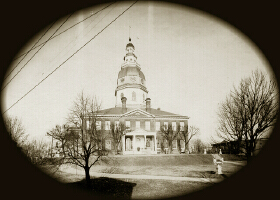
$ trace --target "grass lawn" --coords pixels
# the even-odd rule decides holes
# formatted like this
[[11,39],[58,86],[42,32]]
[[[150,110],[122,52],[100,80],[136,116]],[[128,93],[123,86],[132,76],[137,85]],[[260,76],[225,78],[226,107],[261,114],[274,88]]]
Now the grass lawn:
[[149,180],[133,179],[129,179],[129,182],[136,183],[136,185],[133,189],[132,195],[131,199],[146,199],[165,198],[172,197],[186,194],[197,191],[202,189],[213,185],[213,183],[192,182],[188,181],[163,180]]
[[[97,172],[103,173],[122,174],[145,175],[165,176],[186,177],[209,178],[213,178],[217,177],[216,172],[216,166],[214,165],[198,165],[176,166],[104,166],[96,165],[98,166],[93,166],[91,170]],[[224,169],[222,170],[224,175],[229,176],[233,174],[242,168],[242,166],[240,165],[235,165],[231,163],[224,163],[222,167]]]
[[[92,182],[95,184],[91,187],[93,191],[95,187],[95,191],[108,195],[108,194],[126,199],[132,198],[133,199],[146,199],[165,198],[177,196],[186,194],[200,190],[213,185],[214,183],[195,182],[187,181],[163,180],[156,180],[134,179],[120,179],[102,178],[92,177]],[[84,189],[84,185],[85,185],[83,181],[84,175],[64,173],[59,171],[56,175],[57,180],[61,181],[67,184]]]
[[[216,174],[216,166],[213,164],[212,155],[182,155],[170,156],[134,156],[113,157],[92,167],[91,172],[107,173],[112,174],[121,174],[144,175],[162,176],[208,178],[222,178],[221,175]],[[128,198],[130,196],[133,198],[159,198],[175,196],[193,192],[204,188],[213,185],[214,183],[183,181],[167,180],[125,179],[120,178],[118,179],[107,178],[105,182],[104,178],[93,177],[93,186],[95,189],[99,189],[106,194],[115,192],[119,195],[125,195],[124,198]],[[83,185],[82,181],[85,177],[83,169],[75,166],[66,166],[63,171],[63,168],[55,173],[53,177],[57,179],[58,181],[70,184]],[[247,163],[235,157],[225,155],[224,159],[228,161],[235,161],[233,162],[226,162],[222,165],[224,177],[227,177],[236,172],[243,167],[240,163]],[[128,189],[129,192],[123,192],[124,187],[112,191],[112,188],[118,188],[119,185],[125,185],[127,182],[129,187],[133,186],[133,190]],[[101,185],[105,186],[100,189]],[[238,164],[234,163],[238,160]],[[115,184],[116,186],[111,186]]]
[[[215,178],[217,169],[213,163],[213,159],[211,155],[177,155],[169,156],[152,156],[146,157],[142,156],[136,157],[129,156],[125,157],[119,157],[110,158],[109,162],[102,162],[97,165],[93,166],[91,170],[95,172],[103,173],[122,174],[144,175],[167,176],[187,177],[208,178]],[[224,175],[229,176],[237,171],[243,167],[242,165],[236,165],[232,163],[227,163],[225,162],[222,166]],[[225,161],[237,161],[243,163],[245,166],[246,161],[242,161],[239,157],[232,155],[223,155]]]

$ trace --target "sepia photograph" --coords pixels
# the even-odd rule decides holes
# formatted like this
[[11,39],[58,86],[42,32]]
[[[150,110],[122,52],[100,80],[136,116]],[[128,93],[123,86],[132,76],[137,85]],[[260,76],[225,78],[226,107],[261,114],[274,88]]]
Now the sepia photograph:
[[140,199],[184,199],[225,198],[229,199],[266,197],[270,198],[268,191],[276,191],[272,181],[277,178],[277,137],[279,101],[278,71],[273,47],[277,47],[276,32],[276,13],[260,17],[258,12],[270,13],[270,6],[257,4],[220,3],[216,1],[206,3],[167,1],[83,1],[78,3],[63,1],[55,6],[35,3],[31,1],[21,8],[22,3],[6,7],[15,18],[5,22],[5,53],[1,78],[1,120],[3,159],[1,171],[9,175],[4,179],[8,193],[11,197],[22,196],[32,199],[71,198]]

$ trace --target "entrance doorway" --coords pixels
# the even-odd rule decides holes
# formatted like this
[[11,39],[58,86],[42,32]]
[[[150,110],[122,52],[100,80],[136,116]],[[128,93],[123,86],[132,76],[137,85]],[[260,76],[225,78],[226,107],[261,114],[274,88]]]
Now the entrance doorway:
[[135,146],[136,144],[136,150],[139,151],[143,150],[144,147],[145,149],[145,145],[144,136],[136,136],[136,141]]
[[126,136],[125,143],[125,150],[128,151],[132,151],[133,150],[132,141],[132,136]]

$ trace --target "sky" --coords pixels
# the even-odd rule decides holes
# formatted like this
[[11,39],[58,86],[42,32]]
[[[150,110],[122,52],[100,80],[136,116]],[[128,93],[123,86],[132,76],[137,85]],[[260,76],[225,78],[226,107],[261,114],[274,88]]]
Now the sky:
[[[86,95],[95,96],[102,101],[102,109],[110,108],[115,106],[115,98],[114,94],[117,84],[117,76],[122,64],[125,53],[125,47],[130,36],[135,48],[135,54],[146,79],[146,84],[152,107],[189,117],[189,126],[197,126],[200,130],[200,138],[204,141],[210,141],[211,136],[215,134],[217,127],[217,112],[220,104],[232,90],[234,85],[237,86],[242,78],[250,76],[253,70],[259,69],[266,74],[272,75],[272,71],[268,62],[258,47],[241,32],[226,22],[208,13],[184,6],[170,3],[156,2],[138,2],[129,8],[133,1],[127,1],[116,3],[87,19],[85,19],[110,4],[103,4],[74,12],[66,22],[61,26],[68,16],[58,19],[37,44],[47,41],[49,42],[29,52],[26,57],[17,58],[11,64],[7,72],[7,77],[3,82],[1,94],[2,98],[1,105],[4,116],[17,116],[21,121],[30,139],[41,139],[48,140],[46,133],[57,124],[61,125],[66,122],[67,114],[78,94],[83,91]],[[18,56],[29,50],[51,25],[51,24],[36,35],[19,51]],[[66,29],[83,20],[83,22],[68,30]],[[50,36],[60,34],[60,35],[48,41]],[[25,96],[37,83],[41,83]]]

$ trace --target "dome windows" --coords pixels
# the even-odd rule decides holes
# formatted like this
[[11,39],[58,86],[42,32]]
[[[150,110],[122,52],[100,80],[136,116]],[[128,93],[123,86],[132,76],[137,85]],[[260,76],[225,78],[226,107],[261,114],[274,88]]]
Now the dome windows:
[[126,56],[124,60],[126,61],[124,62],[136,62],[136,61],[135,57],[131,56],[127,56],[127,58]]

